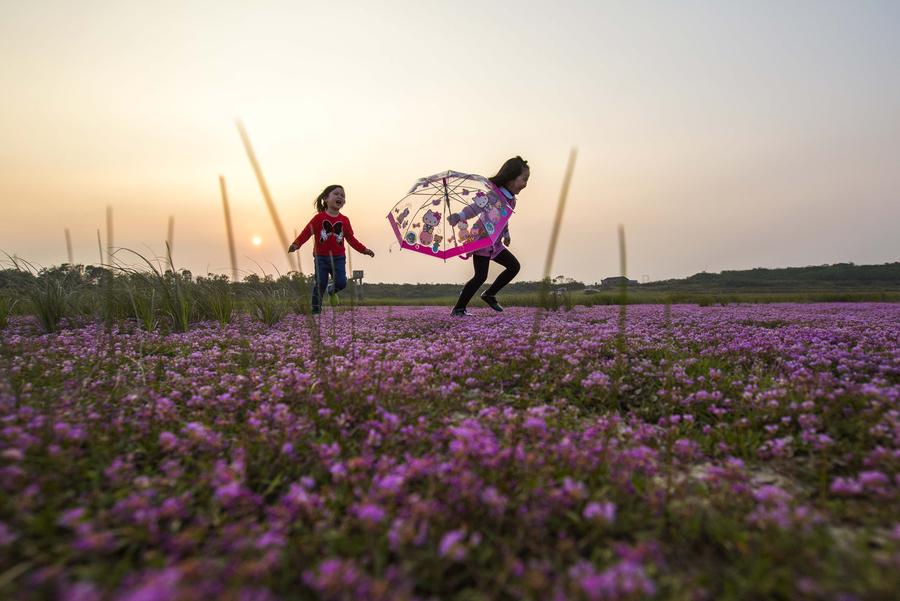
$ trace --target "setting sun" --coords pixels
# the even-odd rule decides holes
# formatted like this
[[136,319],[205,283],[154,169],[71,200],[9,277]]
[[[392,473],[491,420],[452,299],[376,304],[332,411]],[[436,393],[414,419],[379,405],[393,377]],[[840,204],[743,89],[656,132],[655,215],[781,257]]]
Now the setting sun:
[[262,240],[261,236],[257,235],[256,235],[252,237],[251,241],[254,246],[259,246],[262,244]]

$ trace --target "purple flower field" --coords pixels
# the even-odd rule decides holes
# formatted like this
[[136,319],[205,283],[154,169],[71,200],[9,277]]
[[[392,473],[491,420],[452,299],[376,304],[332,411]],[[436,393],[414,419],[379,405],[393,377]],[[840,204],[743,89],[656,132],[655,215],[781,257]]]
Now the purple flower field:
[[203,324],[186,333],[161,334],[132,327],[108,330],[100,324],[43,335],[31,318],[12,318],[0,337],[0,597],[22,599],[450,599],[890,599],[900,585],[900,304],[782,305],[712,307],[629,305],[621,337],[619,308],[606,306],[545,313],[535,332],[535,309],[513,308],[500,315],[477,309],[475,318],[451,318],[444,307],[328,309],[317,323],[296,314],[271,327],[241,315],[231,325]]

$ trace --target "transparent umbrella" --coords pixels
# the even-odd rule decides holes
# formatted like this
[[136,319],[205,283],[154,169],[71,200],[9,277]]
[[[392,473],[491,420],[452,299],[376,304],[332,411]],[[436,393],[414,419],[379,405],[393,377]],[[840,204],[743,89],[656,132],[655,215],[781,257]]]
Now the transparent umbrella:
[[474,251],[491,246],[502,233],[505,225],[513,212],[506,198],[490,180],[482,176],[451,171],[447,171],[417,180],[405,197],[394,206],[387,216],[402,249],[408,249],[445,260],[455,256],[466,257]]

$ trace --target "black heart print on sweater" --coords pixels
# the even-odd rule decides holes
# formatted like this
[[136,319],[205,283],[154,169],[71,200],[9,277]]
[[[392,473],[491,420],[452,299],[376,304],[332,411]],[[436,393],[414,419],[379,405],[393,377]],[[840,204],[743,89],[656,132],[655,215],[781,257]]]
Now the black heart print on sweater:
[[324,243],[330,235],[334,235],[339,244],[343,238],[343,226],[342,222],[333,223],[325,219],[322,224],[322,229],[320,233],[320,238]]

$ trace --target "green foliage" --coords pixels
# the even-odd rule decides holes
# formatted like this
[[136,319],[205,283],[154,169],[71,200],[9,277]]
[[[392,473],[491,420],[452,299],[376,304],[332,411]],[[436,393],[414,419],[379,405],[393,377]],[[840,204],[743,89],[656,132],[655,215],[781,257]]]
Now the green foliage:
[[156,329],[158,325],[159,315],[159,309],[157,301],[157,292],[155,288],[139,278],[133,278],[137,281],[129,281],[126,287],[132,310],[132,316],[143,329],[147,331],[151,331]]
[[[145,271],[134,269],[122,269],[122,277],[133,278],[141,289],[154,291],[149,295],[153,306],[158,301],[160,314],[172,331],[187,332],[196,315],[197,302],[194,297],[192,275],[188,270],[177,272],[172,269],[165,269],[137,253],[133,253],[142,260],[149,270]],[[145,326],[148,322],[148,300],[137,301],[143,308],[134,309],[136,302],[132,300],[132,314],[143,315],[139,319]]]
[[36,317],[42,330],[47,333],[52,333],[59,329],[63,320],[72,315],[73,311],[72,299],[80,284],[74,271],[67,270],[41,270],[33,279],[26,284],[24,291],[24,296],[27,301],[30,313]]
[[284,289],[279,287],[274,287],[270,289],[263,289],[255,291],[251,296],[249,301],[251,314],[257,319],[267,325],[271,326],[281,321],[290,310],[290,302]]
[[5,295],[0,295],[0,329],[7,327],[9,317],[17,303],[16,299],[11,298]]
[[217,320],[222,326],[232,322],[235,307],[234,296],[227,276],[216,276],[197,280],[196,289],[198,314],[201,320]]
[[[266,323],[277,323],[285,310],[308,315],[312,276],[292,273],[275,278],[250,274],[241,283],[232,283],[224,276],[192,277],[190,271],[166,269],[134,252],[145,265],[145,270],[64,264],[39,271],[23,260],[10,258],[15,268],[0,270],[0,292],[9,300],[3,320],[12,312],[34,314],[45,331],[56,331],[69,319],[98,317],[108,326],[133,318],[145,330],[162,328],[185,332],[197,320],[214,320],[224,324],[230,323],[236,313],[248,313]],[[618,287],[588,287],[562,275],[539,282],[514,282],[502,291],[501,301],[504,306],[541,307],[549,311],[570,310],[577,306],[641,304],[692,304],[710,306],[746,303],[807,302],[900,302],[900,262],[882,265],[856,266],[851,264],[787,269],[758,269],[718,274],[698,274],[687,279],[631,285],[624,296]],[[454,305],[461,284],[365,284],[358,288],[362,298],[355,305]]]

